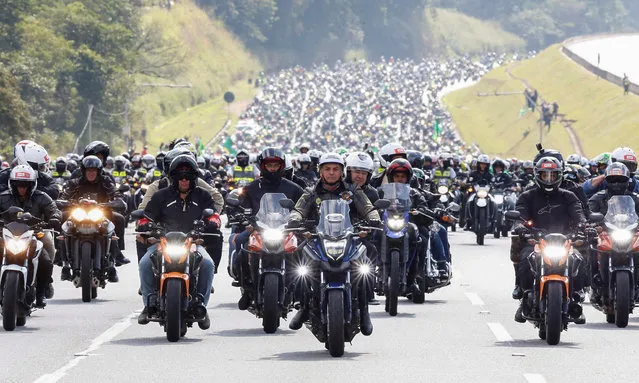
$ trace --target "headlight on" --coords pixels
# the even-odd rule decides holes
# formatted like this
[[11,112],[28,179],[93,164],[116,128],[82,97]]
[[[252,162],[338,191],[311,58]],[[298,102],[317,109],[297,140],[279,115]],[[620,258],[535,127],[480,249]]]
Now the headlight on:
[[269,243],[275,243],[281,241],[283,237],[283,235],[282,231],[275,229],[265,229],[262,235],[265,241]]
[[558,246],[547,246],[544,250],[544,255],[553,261],[559,261],[563,257],[566,255],[566,250],[564,247]]
[[184,245],[170,244],[165,247],[165,252],[166,256],[170,258],[172,260],[176,261],[176,262],[186,254],[186,249]]
[[495,195],[495,202],[498,204],[502,204],[504,201],[504,196],[502,195]]
[[610,235],[614,242],[619,243],[625,243],[629,242],[632,238],[633,236],[630,230],[614,230]]
[[103,213],[100,209],[97,208],[93,208],[88,214],[88,219],[94,222],[97,222],[103,219],[104,218],[104,214]]
[[5,242],[5,247],[8,252],[12,254],[19,254],[23,252],[27,249],[29,245],[29,241],[19,238],[11,238]]
[[449,190],[447,186],[443,185],[442,185],[438,187],[438,193],[441,194],[447,194]]
[[488,191],[484,190],[480,190],[477,192],[477,196],[480,198],[486,198],[488,195]]
[[392,217],[387,220],[387,225],[389,229],[395,231],[399,231],[403,229],[405,225],[405,221],[404,218],[402,218]]
[[87,214],[85,210],[81,208],[77,208],[72,211],[71,215],[73,219],[73,220],[81,222],[87,219]]
[[334,241],[330,241],[326,240],[324,243],[325,248],[328,255],[335,259],[340,256],[343,255],[345,246],[346,246],[346,239],[341,239],[343,240]]

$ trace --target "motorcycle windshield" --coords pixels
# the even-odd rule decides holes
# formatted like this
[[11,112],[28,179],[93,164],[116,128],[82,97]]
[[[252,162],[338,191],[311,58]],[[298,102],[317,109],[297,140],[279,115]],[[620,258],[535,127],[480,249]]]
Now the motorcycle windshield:
[[256,215],[256,219],[258,226],[265,229],[268,228],[277,229],[282,228],[287,224],[290,215],[290,211],[280,205],[279,201],[287,198],[283,193],[268,193],[263,195],[260,201],[260,208]]
[[633,198],[628,195],[624,195],[620,196],[612,196],[608,202],[608,208],[605,220],[606,224],[615,226],[613,228],[626,229],[636,224],[638,219],[635,209],[635,204]]
[[398,183],[390,183],[388,184],[382,185],[381,189],[383,194],[383,198],[389,200],[391,204],[388,209],[392,211],[409,211],[411,203],[410,198],[410,192],[411,188],[408,184]]
[[350,211],[348,202],[342,199],[337,200],[326,200],[321,202],[319,214],[320,219],[317,230],[320,234],[333,238],[340,237],[352,231],[352,225],[350,220],[349,211]]

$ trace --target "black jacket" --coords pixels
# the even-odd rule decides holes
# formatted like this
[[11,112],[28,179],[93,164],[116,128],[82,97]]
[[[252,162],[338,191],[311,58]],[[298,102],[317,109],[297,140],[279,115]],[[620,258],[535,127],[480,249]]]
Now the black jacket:
[[271,193],[281,193],[296,203],[305,191],[301,187],[285,178],[281,179],[280,183],[272,183],[262,178],[260,178],[248,184],[243,190],[240,200],[241,206],[252,210],[253,215],[259,212],[260,202],[264,194]]
[[513,186],[513,180],[511,176],[509,174],[505,173],[499,173],[501,174],[497,174],[493,175],[492,180],[492,187],[498,189],[504,189]]
[[[575,194],[581,203],[584,214],[588,218],[590,211],[588,200],[588,198],[584,192],[583,188],[575,182],[569,180],[563,179],[561,184],[559,188],[567,190]],[[538,188],[537,184],[533,184],[526,188],[526,191],[531,190]]]
[[105,203],[113,201],[116,203],[112,206],[115,210],[122,211],[126,210],[126,205],[122,199],[121,195],[117,190],[115,185],[111,177],[100,177],[97,182],[91,183],[82,177],[69,180],[65,185],[61,194],[60,198],[64,200],[77,200],[84,197],[89,197],[99,203]]
[[34,191],[30,197],[24,201],[12,195],[11,191],[7,190],[0,194],[0,212],[4,212],[13,206],[19,207],[33,216],[41,219],[45,221],[49,221],[52,219],[62,220],[62,214],[55,204],[55,202],[45,193],[38,190]]
[[373,204],[379,199],[380,199],[377,189],[368,184],[366,184],[362,189],[372,204]]
[[549,194],[545,192],[537,186],[522,193],[519,197],[516,204],[516,209],[521,213],[521,217],[525,220],[532,220],[535,228],[541,229],[551,233],[558,233],[569,234],[577,231],[577,226],[586,222],[586,220],[581,203],[574,193],[561,188],[556,192]]
[[[589,199],[588,204],[591,212],[601,213],[605,216],[607,212],[608,208],[608,202],[612,195],[606,190],[598,192]],[[639,217],[639,195],[629,190],[624,194],[632,197],[634,201],[635,205],[635,212]]]
[[[45,193],[54,200],[58,199],[59,195],[59,190],[56,184],[54,179],[49,175],[42,172],[38,172],[37,185],[37,190],[41,191]],[[9,189],[8,182],[10,177],[11,169],[5,169],[0,172],[0,192],[3,192]]]
[[470,173],[468,179],[467,184],[471,185],[480,184],[490,184],[492,180],[493,176],[492,175],[489,171],[481,172],[480,172],[476,170]]
[[317,175],[314,171],[310,170],[296,170],[294,174],[296,176],[297,176],[305,181],[307,185],[314,185],[317,180]]
[[205,209],[211,209],[215,210],[212,196],[209,192],[199,187],[195,187],[187,194],[186,199],[182,199],[179,192],[176,187],[168,187],[159,190],[152,196],[144,211],[147,216],[153,221],[162,224],[167,232],[176,231],[186,233],[193,229],[193,222],[202,218],[202,214]]

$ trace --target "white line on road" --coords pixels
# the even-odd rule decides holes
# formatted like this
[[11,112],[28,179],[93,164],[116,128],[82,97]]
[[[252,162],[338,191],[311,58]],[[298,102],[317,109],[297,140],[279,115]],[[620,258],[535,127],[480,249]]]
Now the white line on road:
[[481,305],[483,306],[485,304],[483,300],[477,295],[479,294],[469,292],[465,292],[466,297],[469,299],[472,305]]
[[66,364],[51,374],[46,374],[37,379],[34,383],[54,383],[61,379],[70,370],[78,365],[81,360],[91,355],[91,353],[100,348],[104,343],[108,342],[117,336],[131,325],[131,320],[138,314],[135,312],[127,316],[91,341],[90,345],[86,350],[76,353],[74,358]]
[[529,383],[546,383],[546,381],[544,377],[540,374],[533,374],[527,373],[529,374],[524,374],[524,376]]
[[513,339],[504,327],[504,326],[499,323],[487,323],[488,326],[495,336],[498,342],[505,342],[512,341]]

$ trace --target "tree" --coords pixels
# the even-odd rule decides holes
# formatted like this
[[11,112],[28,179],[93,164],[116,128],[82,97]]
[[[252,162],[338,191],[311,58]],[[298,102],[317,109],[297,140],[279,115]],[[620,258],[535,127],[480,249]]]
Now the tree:
[[31,137],[32,132],[29,113],[26,105],[20,96],[18,84],[15,77],[5,68],[0,65],[0,153],[9,156],[12,152],[13,145],[20,140]]

